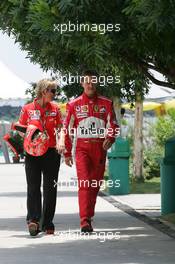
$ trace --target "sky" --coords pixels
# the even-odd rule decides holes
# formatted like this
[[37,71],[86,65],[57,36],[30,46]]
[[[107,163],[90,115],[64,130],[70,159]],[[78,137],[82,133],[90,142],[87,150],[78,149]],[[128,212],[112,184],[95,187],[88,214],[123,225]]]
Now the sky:
[[[27,52],[21,50],[19,44],[14,42],[14,39],[5,34],[0,31],[0,98],[20,98],[18,97],[25,98],[25,93],[26,87],[29,87],[31,82],[36,82],[41,79],[45,77],[50,77],[50,73],[44,73],[39,65],[31,63],[27,56]],[[154,71],[154,76],[160,80],[164,80],[164,77]],[[158,86],[154,85],[154,89]]]
[[[44,73],[40,67],[41,66],[31,63],[30,60],[25,56],[27,56],[27,52],[22,51],[20,48],[19,44],[15,43],[13,39],[4,34],[0,30],[0,87],[0,98],[7,98],[24,97],[26,85],[32,82],[36,82],[40,79],[44,78],[45,77],[50,77],[49,74]],[[18,88],[15,87],[12,92],[12,87],[8,88],[4,87],[4,80],[6,77],[6,80],[9,74],[9,77],[6,83],[11,82],[16,80]],[[22,84],[24,84],[24,89],[22,88]]]

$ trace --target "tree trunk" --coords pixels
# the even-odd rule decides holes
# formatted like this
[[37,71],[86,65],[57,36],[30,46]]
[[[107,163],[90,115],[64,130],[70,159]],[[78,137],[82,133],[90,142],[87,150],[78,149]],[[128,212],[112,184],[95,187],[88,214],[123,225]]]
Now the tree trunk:
[[134,133],[134,141],[133,160],[133,176],[135,181],[138,182],[144,182],[143,171],[143,131],[142,133],[143,127],[143,102],[140,96],[138,95],[137,94],[137,99],[135,105],[135,114]]

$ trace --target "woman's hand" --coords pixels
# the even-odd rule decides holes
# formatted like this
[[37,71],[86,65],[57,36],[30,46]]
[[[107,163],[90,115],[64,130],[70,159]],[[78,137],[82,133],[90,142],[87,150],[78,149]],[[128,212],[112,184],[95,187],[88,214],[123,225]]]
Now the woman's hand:
[[73,163],[73,158],[71,157],[65,157],[65,164],[70,167],[72,167]]
[[61,154],[63,154],[65,151],[65,144],[58,143],[56,147],[57,151]]

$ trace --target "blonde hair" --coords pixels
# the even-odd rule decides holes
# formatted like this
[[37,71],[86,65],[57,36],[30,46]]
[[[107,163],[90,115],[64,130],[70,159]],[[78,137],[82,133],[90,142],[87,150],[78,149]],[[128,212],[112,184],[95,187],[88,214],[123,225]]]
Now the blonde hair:
[[39,81],[36,86],[35,90],[36,96],[37,98],[41,98],[42,96],[42,92],[49,88],[57,88],[57,82],[53,80],[49,79],[43,79]]

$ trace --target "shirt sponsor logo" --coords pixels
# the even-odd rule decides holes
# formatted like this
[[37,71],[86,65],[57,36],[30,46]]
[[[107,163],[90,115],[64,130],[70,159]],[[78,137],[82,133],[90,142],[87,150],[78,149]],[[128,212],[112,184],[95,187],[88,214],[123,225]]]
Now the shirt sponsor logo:
[[94,112],[99,112],[99,108],[98,105],[94,105]]
[[39,120],[41,115],[40,110],[29,110],[28,113],[31,120]]
[[58,114],[54,111],[49,113],[48,112],[48,116],[50,116],[54,117]]
[[100,109],[100,113],[105,113],[106,111],[106,107],[105,106],[101,106]]
[[81,113],[76,113],[77,118],[84,118],[88,117],[88,113],[83,113],[79,112]]
[[104,120],[98,119],[100,118],[93,117],[89,117],[79,122],[77,133],[77,137],[80,138],[104,138],[105,134],[105,124]]
[[80,112],[81,111],[81,107],[80,106],[76,106],[75,109],[76,112]]
[[81,107],[81,112],[83,113],[87,113],[88,111],[88,105],[84,105],[82,106]]
[[103,106],[94,105],[93,109],[95,113],[99,113],[104,114],[106,112],[106,108],[107,107]]

